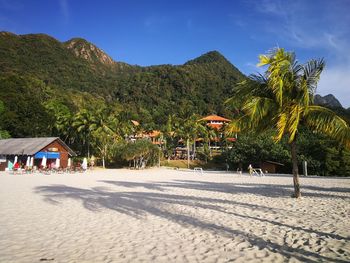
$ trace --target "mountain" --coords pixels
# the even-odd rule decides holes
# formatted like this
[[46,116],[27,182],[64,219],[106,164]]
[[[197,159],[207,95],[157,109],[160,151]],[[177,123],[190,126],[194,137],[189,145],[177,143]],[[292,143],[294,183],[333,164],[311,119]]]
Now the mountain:
[[74,38],[65,42],[61,42],[46,34],[38,34],[18,35],[8,32],[0,32],[0,99],[5,105],[5,111],[0,117],[0,121],[12,136],[27,136],[50,135],[50,130],[44,127],[51,127],[55,113],[53,108],[65,109],[72,114],[83,108],[107,106],[121,109],[126,115],[143,123],[148,123],[151,128],[158,127],[166,122],[168,115],[173,114],[184,117],[194,113],[202,115],[216,113],[229,117],[231,113],[224,105],[224,101],[231,96],[233,87],[245,77],[242,73],[217,51],[211,51],[182,65],[161,65],[145,67],[136,66],[114,60],[107,54],[93,44],[81,38]]
[[326,106],[330,108],[343,108],[340,102],[339,101],[334,95],[330,94],[323,96],[316,94],[314,98],[314,103],[318,105]]
[[94,45],[83,39],[79,38],[74,38],[64,43],[67,48],[73,51],[73,52],[76,56],[87,60],[93,63],[99,63],[107,65],[113,65],[117,63],[113,60],[113,59],[100,49],[98,48]]

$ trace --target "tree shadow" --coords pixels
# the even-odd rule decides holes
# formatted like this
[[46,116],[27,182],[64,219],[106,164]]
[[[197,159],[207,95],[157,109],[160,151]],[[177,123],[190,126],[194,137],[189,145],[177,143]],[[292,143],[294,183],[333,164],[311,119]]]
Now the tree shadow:
[[[252,188],[244,186],[243,190],[235,184],[216,183],[208,182],[185,180],[175,180],[176,183],[163,182],[151,183],[139,183],[119,181],[102,180],[102,182],[114,185],[134,188],[135,187],[140,187],[151,190],[154,189],[158,189],[163,192],[168,188],[180,188],[204,191],[213,191],[229,193],[241,193],[246,192],[251,193],[251,189],[256,194],[256,184],[253,184]],[[212,198],[195,197],[191,196],[191,200],[196,202],[196,206],[207,209],[211,209],[222,212],[245,218],[249,218],[251,219],[269,223],[279,226],[290,228],[295,230],[318,234],[319,236],[330,237],[339,240],[345,239],[346,240],[350,240],[350,238],[331,233],[327,233],[319,231],[286,224],[262,218],[254,217],[247,215],[242,215],[237,213],[227,212],[216,205],[212,206],[202,206],[202,203],[206,202],[224,204],[228,204],[234,206],[238,206],[250,209],[251,210],[258,210],[262,212],[269,212],[283,213],[285,216],[289,212],[283,208],[274,208],[261,205],[256,205],[248,203],[239,202],[234,200],[228,200]],[[267,188],[265,184],[261,192],[270,191],[276,187],[271,188],[271,185]],[[319,191],[325,188],[309,186],[313,189]],[[171,202],[173,195],[166,195],[170,197],[169,202]],[[273,193],[272,197],[276,197],[275,193]],[[289,213],[290,217],[295,215]],[[275,191],[279,194],[279,189]],[[279,188],[279,184],[276,188]],[[291,188],[289,185],[287,188]],[[328,189],[324,190],[328,192]],[[267,196],[271,198],[271,195]],[[189,206],[189,203],[185,204]]]
[[[271,212],[275,208],[264,207],[232,201],[223,200],[218,198],[207,198],[192,196],[152,192],[125,192],[115,191],[110,188],[104,187],[94,187],[90,189],[85,189],[61,185],[51,185],[36,187],[35,192],[44,196],[44,200],[53,204],[57,205],[68,199],[72,199],[81,202],[84,207],[91,211],[98,212],[108,209],[136,218],[142,218],[148,214],[163,218],[185,227],[193,227],[227,237],[238,236],[248,241],[251,245],[256,246],[260,249],[267,249],[275,253],[279,253],[287,258],[293,257],[301,261],[316,262],[322,261],[333,262],[346,262],[345,260],[323,256],[316,253],[299,248],[292,248],[288,246],[277,244],[250,233],[220,225],[213,223],[209,223],[187,214],[183,211],[179,211],[171,210],[171,205],[180,205],[185,207],[209,209],[218,212],[226,213],[248,219],[259,220],[279,226],[283,226],[300,231],[313,232],[319,235],[339,239],[346,239],[343,237],[339,236],[310,230],[306,230],[300,227],[291,226],[268,220],[240,214],[236,213],[228,213],[222,205],[225,204],[240,205],[253,210],[258,209]],[[127,184],[114,181],[104,181],[105,183],[133,187],[144,187],[148,189],[156,189],[161,188],[163,192],[167,187],[174,187],[172,183],[147,183]],[[189,187],[184,181],[183,183],[185,188]],[[179,187],[178,183],[174,184]]]
[[[201,181],[187,180],[175,180],[175,183],[168,184],[169,187],[176,187],[199,190],[238,194],[241,193],[257,195],[261,196],[274,198],[289,197],[294,193],[294,187],[291,185],[269,184],[261,183],[222,183]],[[335,193],[349,193],[349,189],[345,188],[338,188],[334,187],[330,188],[325,188],[317,186],[302,185],[302,196],[307,197],[330,198],[334,198],[349,199],[350,196],[338,195]]]

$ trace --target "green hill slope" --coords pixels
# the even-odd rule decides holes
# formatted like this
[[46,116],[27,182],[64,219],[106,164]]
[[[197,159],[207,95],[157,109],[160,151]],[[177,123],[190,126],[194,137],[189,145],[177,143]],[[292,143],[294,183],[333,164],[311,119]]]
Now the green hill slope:
[[[54,100],[68,107],[73,113],[82,107],[90,107],[95,104],[118,105],[136,119],[147,123],[153,127],[159,126],[165,122],[169,113],[184,116],[194,113],[203,115],[215,112],[224,115],[230,114],[223,105],[224,101],[231,95],[231,91],[237,82],[244,78],[243,74],[228,61],[217,51],[210,52],[179,66],[163,65],[146,67],[134,66],[115,61],[93,44],[83,39],[75,38],[63,43],[45,34],[16,35],[8,32],[0,32],[0,99],[5,103],[5,110],[0,119],[3,123],[3,128],[7,129],[14,136],[24,136],[49,135],[50,131],[45,131],[45,127],[50,125],[52,121],[49,113],[44,107],[48,102]],[[23,118],[27,119],[29,124],[18,130]]]

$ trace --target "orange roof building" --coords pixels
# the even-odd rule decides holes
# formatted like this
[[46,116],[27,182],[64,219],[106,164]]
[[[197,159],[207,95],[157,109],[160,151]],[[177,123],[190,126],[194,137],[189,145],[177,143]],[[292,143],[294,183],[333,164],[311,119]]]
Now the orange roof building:
[[206,121],[208,126],[209,126],[215,129],[219,129],[221,128],[223,124],[230,122],[232,120],[216,115],[210,115],[205,117],[199,120],[204,121]]

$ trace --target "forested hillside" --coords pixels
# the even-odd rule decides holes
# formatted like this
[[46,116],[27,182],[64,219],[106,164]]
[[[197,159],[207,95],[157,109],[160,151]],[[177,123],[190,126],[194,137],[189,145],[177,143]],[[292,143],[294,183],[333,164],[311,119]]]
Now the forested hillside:
[[76,38],[63,43],[47,35],[41,34],[17,35],[6,32],[0,32],[0,76],[1,80],[0,89],[0,100],[4,102],[5,110],[1,117],[2,123],[2,128],[8,130],[12,136],[29,136],[50,135],[50,131],[44,128],[51,123],[54,118],[52,110],[48,110],[47,104],[61,104],[73,113],[82,108],[91,107],[103,103],[121,108],[128,116],[145,123],[152,129],[165,123],[170,113],[186,117],[193,113],[203,114],[214,113],[225,115],[230,114],[222,103],[230,96],[233,86],[244,77],[239,71],[218,52],[213,51],[179,66],[167,65],[144,67],[129,65],[125,63],[113,61],[110,57],[97,47],[85,40]]
[[[229,97],[241,95],[234,93],[235,87],[246,77],[217,51],[211,51],[182,65],[162,65],[143,67],[115,61],[96,46],[81,38],[74,38],[63,43],[45,34],[16,35],[6,32],[0,32],[0,138],[21,137],[59,136],[81,155],[92,153],[111,161],[115,159],[114,147],[115,142],[122,142],[124,138],[140,129],[147,130],[160,129],[167,140],[165,152],[175,146],[180,139],[187,138],[193,142],[198,135],[208,141],[214,136],[209,129],[203,134],[197,121],[201,116],[214,113],[230,118],[234,117],[235,109],[224,103]],[[342,145],[319,134],[312,133],[302,127],[300,137],[300,162],[307,159],[311,173],[349,175],[350,154]],[[260,139],[254,134],[240,134],[233,148],[224,154],[225,160],[231,163],[231,167],[267,159],[284,163],[287,170],[291,164],[287,143],[274,144],[269,134],[262,135]],[[349,121],[350,111],[329,102],[330,97],[317,97],[315,102],[330,107],[335,106],[338,113]],[[142,125],[135,127],[130,120],[137,120]],[[208,152],[204,151],[200,154],[208,159]],[[263,146],[268,143],[268,147]]]

